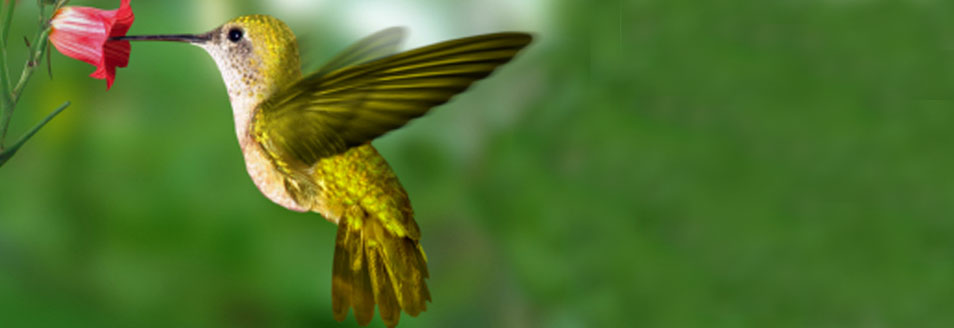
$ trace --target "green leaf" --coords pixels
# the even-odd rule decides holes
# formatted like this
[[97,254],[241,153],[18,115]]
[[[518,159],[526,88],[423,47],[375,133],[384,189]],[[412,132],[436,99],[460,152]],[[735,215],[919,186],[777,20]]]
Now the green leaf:
[[70,105],[69,100],[56,109],[24,135],[23,137],[10,147],[1,152],[0,153],[0,166],[2,166],[31,138],[44,126],[56,116],[64,110]]

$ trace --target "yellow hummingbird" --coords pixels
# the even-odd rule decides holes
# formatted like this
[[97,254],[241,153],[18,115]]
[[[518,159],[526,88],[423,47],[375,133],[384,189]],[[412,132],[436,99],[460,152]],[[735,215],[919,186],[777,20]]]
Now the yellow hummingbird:
[[361,40],[341,53],[315,72],[305,76],[301,73],[297,38],[282,21],[271,16],[251,15],[236,18],[206,33],[193,35],[162,35],[117,37],[111,40],[142,40],[186,42],[201,47],[213,57],[226,84],[234,115],[236,132],[250,176],[260,191],[273,202],[295,211],[314,211],[338,226],[333,266],[332,295],[334,318],[342,322],[351,307],[359,324],[366,325],[372,320],[375,303],[385,324],[391,328],[398,323],[401,309],[413,317],[425,310],[430,294],[425,281],[428,277],[427,260],[420,243],[421,235],[407,195],[391,168],[370,143],[373,139],[402,126],[467,89],[475,81],[487,77],[499,66],[509,61],[533,39],[529,34],[512,32],[488,34],[448,41],[404,52],[395,53],[404,35],[403,28],[387,29]]

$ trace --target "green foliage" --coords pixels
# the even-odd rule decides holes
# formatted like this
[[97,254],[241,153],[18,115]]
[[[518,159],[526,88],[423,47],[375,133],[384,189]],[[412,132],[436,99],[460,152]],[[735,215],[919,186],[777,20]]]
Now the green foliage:
[[[480,15],[483,1],[451,2],[420,1],[453,37],[508,29],[527,30],[527,22],[544,21],[527,51],[487,80],[424,117],[374,142],[399,175],[413,202],[429,260],[433,301],[419,318],[403,317],[399,327],[643,327],[947,327],[954,323],[954,261],[954,175],[954,129],[954,61],[952,4],[941,1],[633,1],[622,2],[546,1],[527,15],[495,20]],[[201,50],[182,45],[136,44],[129,67],[120,71],[112,91],[104,94],[102,82],[86,78],[91,68],[54,53],[54,81],[38,77],[24,93],[11,131],[23,131],[66,98],[74,103],[0,171],[0,317],[6,326],[176,326],[332,326],[330,279],[335,227],[313,214],[292,213],[266,201],[247,177],[235,139],[227,96],[213,64]],[[199,1],[138,1],[132,34],[196,32],[212,28],[181,16]],[[355,39],[343,24],[341,6],[329,4],[307,20],[290,21],[299,36],[312,35],[319,63]],[[11,36],[36,24],[28,5],[20,5]],[[281,15],[258,2],[246,8],[223,7],[229,17],[254,12]],[[115,1],[83,1],[72,5],[113,6]],[[25,51],[10,50],[10,62],[19,62]],[[471,19],[491,25],[466,31]]]

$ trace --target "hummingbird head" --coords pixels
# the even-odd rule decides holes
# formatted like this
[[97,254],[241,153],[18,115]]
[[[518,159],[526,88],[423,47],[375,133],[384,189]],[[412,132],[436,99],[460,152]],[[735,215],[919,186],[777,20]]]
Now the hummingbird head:
[[240,103],[254,106],[286,83],[294,81],[301,77],[298,47],[296,37],[284,22],[271,16],[263,15],[250,15],[235,18],[203,34],[127,36],[114,38],[112,40],[146,41],[163,41],[186,42],[202,48],[214,59],[226,85],[234,107]]

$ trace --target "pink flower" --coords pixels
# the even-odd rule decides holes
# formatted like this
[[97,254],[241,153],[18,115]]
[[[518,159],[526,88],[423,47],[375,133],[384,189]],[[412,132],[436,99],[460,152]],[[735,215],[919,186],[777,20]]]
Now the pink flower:
[[121,0],[120,8],[114,10],[104,10],[88,7],[67,6],[60,9],[55,13],[51,21],[51,31],[48,39],[60,52],[67,56],[96,66],[97,70],[90,75],[94,78],[107,80],[107,91],[114,82],[117,67],[127,67],[130,51],[130,45],[128,41],[108,41],[110,37],[122,36],[126,34],[134,20],[134,16],[128,0]]

